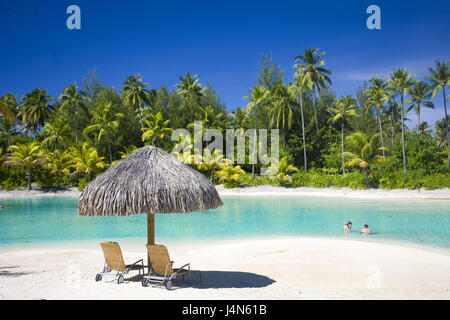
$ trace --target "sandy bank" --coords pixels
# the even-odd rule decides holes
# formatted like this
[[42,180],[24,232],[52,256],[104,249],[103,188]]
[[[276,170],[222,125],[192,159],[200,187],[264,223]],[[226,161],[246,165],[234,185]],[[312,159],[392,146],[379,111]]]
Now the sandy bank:
[[[130,274],[122,285],[109,282],[94,282],[94,276],[103,267],[103,257],[97,242],[88,247],[74,244],[66,248],[52,246],[29,249],[0,250],[0,299],[450,299],[450,255],[425,249],[362,241],[309,238],[282,238],[278,239],[253,240],[192,246],[171,244],[169,249],[176,266],[190,261],[192,268],[203,270],[202,282],[194,275],[191,282],[177,282],[171,292],[162,287],[142,287],[139,279]],[[122,247],[125,260],[130,262],[145,257],[144,244],[123,242]]]
[[[393,190],[381,189],[355,190],[347,188],[310,188],[306,187],[296,188],[289,188],[266,186],[245,187],[243,188],[225,189],[222,184],[215,187],[221,196],[265,196],[269,195],[280,196],[308,196],[331,197],[339,197],[361,199],[393,199],[397,198],[406,199],[431,199],[450,200],[450,189],[447,188],[434,190],[425,190],[391,189]],[[17,198],[44,197],[62,196],[65,197],[78,197],[81,193],[77,188],[59,189],[54,188],[48,189],[38,188],[30,191],[26,190],[20,190],[0,191],[0,199]]]

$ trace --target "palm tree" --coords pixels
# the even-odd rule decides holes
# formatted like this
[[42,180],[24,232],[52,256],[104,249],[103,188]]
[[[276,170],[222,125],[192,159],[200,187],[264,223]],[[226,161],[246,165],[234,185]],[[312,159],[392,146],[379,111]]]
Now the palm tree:
[[84,129],[83,133],[86,134],[93,131],[97,131],[98,135],[97,140],[100,141],[101,137],[105,136],[107,141],[110,159],[110,163],[112,163],[111,137],[119,126],[119,119],[121,119],[125,116],[121,113],[115,113],[112,107],[112,102],[104,102],[98,104],[96,109],[93,111],[93,115],[92,124]]
[[356,101],[351,95],[347,95],[337,99],[332,107],[328,109],[329,113],[333,116],[327,122],[336,122],[341,118],[341,144],[342,162],[343,174],[345,174],[345,170],[344,163],[345,162],[344,155],[344,122],[346,118],[357,116],[356,105]]
[[44,139],[43,143],[53,143],[54,141],[55,149],[55,153],[58,149],[58,142],[63,139],[70,134],[71,130],[69,126],[67,124],[65,119],[61,118],[55,118],[53,121],[45,125],[42,134],[49,137],[45,138],[47,139]]
[[[132,153],[139,149],[134,145],[124,146],[124,151],[119,151],[120,158],[123,159],[127,157]],[[111,165],[113,165],[119,161],[120,161],[120,159],[112,162]]]
[[411,97],[410,102],[414,103],[407,108],[406,113],[410,111],[410,110],[414,108],[414,110],[418,116],[418,120],[417,124],[418,128],[421,124],[420,117],[421,105],[430,108],[434,108],[434,104],[429,100],[432,94],[432,87],[423,81],[415,81],[412,87],[409,88],[409,94]]
[[18,115],[22,117],[23,126],[24,124],[25,129],[35,134],[37,133],[38,129],[44,125],[48,120],[52,111],[53,111],[53,107],[49,105],[49,101],[54,100],[46,93],[45,89],[36,89],[22,97],[23,102],[19,106],[20,110]]
[[385,157],[384,146],[383,131],[381,113],[384,105],[389,99],[389,88],[384,80],[374,77],[370,81],[371,85],[368,89],[366,93],[367,97],[366,103],[368,107],[365,111],[370,112],[371,106],[375,106],[376,110],[377,121],[379,124],[380,135],[383,155]]
[[370,136],[362,132],[355,132],[346,138],[347,147],[351,151],[345,153],[345,157],[350,160],[344,163],[344,167],[352,167],[359,166],[363,171],[365,175],[366,182],[366,186],[369,187],[369,178],[370,166],[374,163],[379,163],[387,160],[385,157],[379,154],[382,148],[377,146],[379,146],[378,141],[380,137],[380,134],[376,134],[372,136]]
[[43,161],[46,156],[44,152],[40,149],[40,145],[38,141],[34,141],[28,143],[13,145],[8,148],[11,154],[6,162],[7,165],[11,165],[22,166],[26,168],[27,172],[28,190],[32,190],[31,182],[32,178],[32,169],[37,166],[43,164]]
[[402,137],[402,145],[403,165],[404,173],[407,173],[406,160],[405,139],[404,116],[405,115],[404,108],[404,97],[405,95],[413,84],[413,75],[408,72],[407,68],[402,69],[395,69],[391,74],[391,87],[393,91],[400,94],[401,100],[401,117],[402,123],[401,127]]
[[236,187],[240,185],[241,181],[241,176],[245,174],[245,172],[239,165],[235,166],[231,165],[224,165],[221,169],[215,173],[219,178],[219,183],[224,183],[224,186],[229,187]]
[[291,174],[295,172],[298,172],[299,170],[296,166],[292,165],[289,164],[288,161],[287,157],[283,157],[278,161],[274,158],[269,168],[269,172],[274,176],[276,176],[277,179],[282,182],[291,180],[290,175]]
[[417,130],[417,132],[419,135],[423,137],[428,136],[431,132],[431,130],[427,122],[422,122],[418,125]]
[[49,170],[51,174],[58,176],[58,182],[61,186],[63,182],[63,176],[69,176],[70,172],[70,169],[73,165],[73,159],[71,154],[67,151],[55,150],[55,152],[49,154],[46,160],[45,166]]
[[73,113],[74,119],[75,142],[78,142],[78,122],[80,110],[81,108],[85,108],[85,102],[90,100],[85,95],[83,91],[78,91],[78,87],[76,83],[72,84],[65,87],[64,92],[57,98],[62,101],[60,109],[70,108]]
[[144,83],[141,76],[138,74],[136,75],[131,75],[126,78],[123,83],[123,86],[121,90],[121,97],[125,105],[129,106],[138,112],[141,126],[142,130],[144,127],[141,108],[146,104],[150,104],[151,96],[152,95],[151,91],[145,88],[149,86],[149,83]]
[[225,158],[222,151],[215,148],[213,152],[208,148],[203,149],[203,154],[201,157],[201,161],[199,165],[198,164],[198,169],[201,170],[209,171],[210,173],[210,181],[212,182],[213,180],[214,172],[222,167],[223,165],[232,163],[231,162],[231,161]]
[[255,126],[253,155],[252,170],[252,179],[255,180],[255,166],[257,159],[256,155],[257,151],[257,141],[258,119],[259,107],[261,103],[267,99],[269,93],[267,89],[263,86],[254,85],[256,86],[252,89],[249,89],[250,95],[243,98],[247,99],[251,101],[247,104],[247,112],[250,113],[254,108],[255,112]]
[[155,145],[156,138],[163,139],[166,134],[173,132],[172,128],[168,127],[169,120],[163,120],[161,112],[154,114],[149,114],[147,119],[144,120],[147,127],[143,128],[142,140],[143,142],[151,138],[151,145]]
[[177,94],[182,97],[185,110],[191,113],[195,112],[194,111],[194,107],[199,107],[201,97],[203,97],[205,89],[199,82],[197,75],[191,75],[188,71],[186,77],[180,76],[180,83],[175,85]]
[[299,74],[296,78],[293,84],[293,86],[297,94],[296,94],[299,99],[300,110],[301,114],[302,134],[303,145],[304,159],[304,169],[306,173],[307,171],[307,161],[306,146],[305,127],[304,123],[303,100],[303,94],[304,92],[308,92],[313,90],[313,84],[309,77],[304,74]]
[[16,99],[15,98],[12,94],[8,93],[4,97],[0,97],[0,113],[11,125],[15,124],[16,120],[16,115],[15,111],[17,103]]
[[83,143],[71,148],[71,153],[73,161],[73,165],[72,166],[75,170],[74,174],[86,174],[88,178],[88,181],[90,181],[93,175],[99,174],[105,166],[104,157],[100,157],[96,148],[89,146],[88,142],[83,142]]
[[272,91],[269,100],[273,103],[271,108],[269,111],[270,122],[270,126],[276,125],[277,128],[281,130],[283,139],[283,148],[287,147],[286,146],[286,135],[289,129],[290,130],[292,126],[293,108],[295,105],[295,101],[293,95],[294,89],[283,84],[274,87]]
[[450,119],[448,119],[447,123],[448,121],[447,127],[445,124],[445,118],[442,119],[435,122],[435,136],[437,143],[439,147],[444,148],[447,144],[447,128],[450,124]]
[[295,74],[297,76],[301,74],[307,75],[313,83],[313,96],[312,94],[313,102],[313,108],[317,133],[319,130],[317,116],[317,109],[315,105],[315,92],[316,86],[319,93],[320,93],[321,88],[325,87],[326,83],[331,84],[331,80],[329,77],[333,73],[328,69],[322,67],[326,62],[322,59],[326,52],[318,54],[319,50],[318,48],[312,49],[305,47],[303,55],[299,55],[294,58],[296,62],[300,61],[300,63],[296,63],[293,67],[296,69]]
[[11,144],[11,137],[17,133],[16,129],[14,126],[7,117],[4,117],[0,118],[0,135],[5,137],[6,144],[8,148]]
[[445,121],[446,135],[447,144],[448,150],[447,167],[450,167],[450,142],[448,122],[448,117],[446,105],[446,100],[445,87],[450,85],[450,62],[448,59],[447,62],[441,61],[443,62],[437,61],[435,63],[435,69],[429,67],[428,70],[432,75],[425,77],[431,81],[431,86],[433,89],[432,98],[434,98],[438,92],[438,91],[442,89],[443,95]]

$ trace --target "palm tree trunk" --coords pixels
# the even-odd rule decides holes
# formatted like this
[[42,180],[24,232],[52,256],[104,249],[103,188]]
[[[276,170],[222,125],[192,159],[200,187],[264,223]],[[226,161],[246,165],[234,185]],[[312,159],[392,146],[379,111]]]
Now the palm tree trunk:
[[75,113],[74,117],[75,125],[75,141],[77,144],[78,140],[78,123],[77,116],[78,110],[77,112],[77,107],[75,107]]
[[342,161],[342,165],[343,173],[345,176],[346,170],[345,172],[344,162],[345,164],[344,151],[344,117],[342,117],[341,137],[341,143]]
[[255,128],[253,152],[253,156],[252,171],[252,178],[254,181],[255,177],[255,167],[256,159],[257,143],[257,139],[258,121],[258,105],[256,105],[255,112]]
[[317,114],[315,103],[315,86],[313,83],[313,94],[312,99],[313,105],[313,109],[315,121],[315,124],[317,133],[319,133],[319,129],[318,125]]
[[402,147],[403,163],[404,173],[408,172],[407,171],[406,164],[406,158],[405,143],[404,124],[404,110],[403,95],[403,91],[401,94],[401,120],[402,124],[401,124],[402,142]]
[[381,115],[378,109],[377,110],[377,115],[379,122],[380,133],[382,149],[382,153],[383,157],[385,156],[384,145],[383,133],[381,119]]
[[302,131],[303,146],[304,156],[304,169],[306,173],[307,171],[307,162],[306,147],[305,134],[304,123],[303,106],[302,97],[302,93],[300,93],[300,103],[301,113]]
[[367,188],[369,188],[369,183],[368,174],[367,170],[364,170],[366,183]]
[[444,84],[443,89],[444,106],[445,120],[445,124],[447,141],[448,151],[447,168],[450,166],[450,141],[449,134],[448,121],[448,117],[446,105],[445,86]]
[[213,178],[213,167],[211,168],[210,177],[210,181],[212,184]]
[[107,138],[109,153],[110,160],[110,164],[112,164],[112,158],[111,145],[109,135],[108,133],[106,134]]
[[391,141],[392,139],[391,144],[391,151],[394,147],[395,131],[395,126],[394,128],[395,122],[394,124],[394,119],[393,108],[391,111]]
[[32,190],[31,181],[31,168],[27,168],[27,176],[28,186],[28,190]]
[[139,105],[138,106],[139,119],[140,121],[142,131],[144,129],[142,117],[141,109]]
[[421,122],[420,121],[420,107],[418,110],[418,130],[419,132],[419,127]]

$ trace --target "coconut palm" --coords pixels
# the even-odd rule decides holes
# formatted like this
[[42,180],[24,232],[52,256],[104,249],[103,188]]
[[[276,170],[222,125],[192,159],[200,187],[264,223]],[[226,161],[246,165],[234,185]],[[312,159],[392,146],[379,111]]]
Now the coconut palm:
[[192,114],[194,112],[195,108],[199,106],[201,98],[203,97],[206,89],[199,82],[197,75],[191,75],[188,71],[186,77],[180,76],[180,83],[175,85],[177,94],[182,97],[185,110]]
[[277,159],[272,159],[270,166],[268,169],[268,173],[276,177],[279,181],[283,182],[287,181],[291,181],[290,173],[291,174],[295,172],[298,172],[299,170],[296,166],[292,165],[289,164],[288,161],[287,157],[284,157],[277,161]]
[[16,120],[16,115],[15,111],[17,103],[16,99],[15,98],[12,94],[9,93],[3,97],[0,97],[0,113],[2,116],[2,118],[6,119],[11,125],[15,124]]
[[71,148],[70,152],[71,152],[73,163],[72,167],[76,170],[72,175],[86,174],[89,182],[92,177],[100,173],[104,169],[105,165],[104,161],[104,157],[100,157],[96,148],[91,146],[86,142],[84,142]]
[[271,108],[269,111],[270,122],[270,126],[276,125],[277,128],[281,130],[282,134],[283,142],[283,148],[287,147],[286,146],[286,136],[287,132],[291,129],[292,125],[293,110],[296,104],[294,97],[294,91],[293,87],[288,87],[283,84],[274,87],[269,98],[270,102],[272,103]]
[[431,133],[431,129],[428,124],[427,122],[421,122],[417,127],[417,131],[418,135],[422,136],[423,137],[427,136]]
[[149,85],[149,83],[144,83],[142,77],[138,74],[129,76],[124,80],[121,92],[121,97],[124,103],[124,104],[138,112],[141,128],[142,130],[144,127],[142,115],[142,109],[145,104],[150,104],[152,94],[150,90],[146,89]]
[[7,117],[1,117],[0,120],[0,136],[3,136],[5,139],[7,147],[11,146],[11,137],[16,134],[17,134],[17,130]]
[[447,146],[447,126],[450,126],[450,118],[448,119],[448,123],[446,127],[445,122],[445,118],[442,119],[435,122],[435,138],[439,147],[443,148]]
[[417,113],[418,119],[417,126],[419,127],[421,124],[420,118],[421,112],[421,105],[430,108],[434,108],[434,103],[427,99],[430,99],[432,94],[432,87],[423,81],[415,81],[413,85],[409,89],[409,94],[411,99],[407,101],[413,103],[407,108],[406,113],[413,109]]
[[132,153],[139,149],[134,145],[124,146],[124,151],[119,151],[120,159],[112,162],[111,165],[113,165],[122,159],[124,159]]
[[34,134],[34,135],[38,132],[39,128],[43,127],[50,117],[53,107],[48,103],[54,99],[47,95],[46,90],[41,88],[42,89],[36,89],[22,97],[23,102],[19,106],[20,110],[18,115],[22,117],[22,122],[26,130]]
[[51,122],[45,125],[42,134],[48,137],[43,140],[44,144],[50,143],[54,143],[55,149],[55,153],[58,149],[58,142],[62,140],[66,137],[70,135],[71,131],[70,127],[67,124],[66,120],[58,117]]
[[351,95],[347,95],[339,98],[340,99],[335,100],[334,105],[327,110],[331,114],[331,118],[327,122],[336,122],[341,118],[341,144],[342,162],[343,174],[345,174],[345,170],[344,163],[345,162],[344,155],[344,129],[345,119],[357,116],[356,105],[356,101]]
[[149,114],[147,119],[144,120],[146,127],[143,128],[142,141],[146,141],[150,139],[151,140],[150,144],[155,146],[156,138],[162,139],[169,133],[173,132],[172,128],[168,127],[169,120],[163,120],[161,112],[154,114]]
[[251,101],[247,104],[247,112],[250,113],[254,108],[255,116],[255,126],[253,155],[252,170],[252,179],[255,180],[255,166],[257,159],[256,152],[257,154],[257,141],[258,121],[259,105],[267,99],[269,92],[264,86],[255,85],[254,89],[249,89],[250,95],[243,98],[247,99]]
[[227,165],[222,166],[221,170],[220,170],[215,173],[218,178],[219,176],[219,182],[224,184],[227,188],[229,186],[232,187],[236,187],[240,185],[241,180],[241,176],[245,174],[245,172],[239,165],[235,166],[226,164]]
[[303,144],[304,160],[304,167],[305,173],[307,170],[307,161],[306,146],[305,127],[304,123],[303,100],[303,92],[309,92],[313,90],[313,83],[307,75],[303,74],[299,74],[296,78],[293,84],[293,87],[299,100],[300,110],[301,115],[302,135]]
[[203,154],[201,157],[201,161],[198,166],[198,169],[201,170],[209,171],[210,173],[210,180],[212,183],[214,175],[214,172],[221,168],[223,165],[232,163],[231,162],[231,161],[225,158],[222,151],[215,148],[213,152],[208,148],[203,149]]
[[6,162],[7,165],[12,165],[25,167],[27,171],[28,190],[32,190],[31,182],[32,180],[32,169],[39,165],[43,165],[46,155],[44,151],[40,149],[40,145],[38,141],[34,141],[28,143],[13,145],[7,149],[11,152],[11,156],[7,157],[8,160]]
[[92,124],[85,128],[83,132],[85,134],[87,134],[94,131],[98,132],[97,142],[104,136],[106,139],[108,146],[110,161],[111,164],[112,162],[111,139],[115,132],[119,126],[119,120],[125,116],[121,113],[117,113],[113,110],[111,102],[104,102],[98,104],[96,109],[94,109],[93,114]]
[[75,142],[78,142],[78,122],[80,114],[80,110],[84,108],[86,110],[85,104],[90,99],[86,97],[83,91],[78,91],[78,87],[76,83],[72,84],[65,87],[64,91],[58,98],[62,103],[60,109],[70,109],[73,114],[74,120]]
[[71,154],[67,151],[55,150],[55,153],[50,153],[46,159],[45,163],[45,167],[49,170],[52,175],[58,176],[58,182],[60,186],[62,185],[64,176],[69,176],[71,167],[73,166],[73,158]]
[[346,138],[347,149],[351,151],[345,152],[345,158],[350,160],[344,163],[344,167],[348,167],[349,168],[358,166],[362,169],[365,175],[366,182],[366,186],[369,187],[369,177],[370,167],[372,164],[387,161],[385,157],[380,154],[382,150],[379,143],[380,138],[380,134],[377,134],[370,136],[362,132],[355,132]]
[[366,110],[368,113],[373,105],[376,110],[377,121],[379,124],[380,135],[382,148],[383,156],[385,156],[384,149],[383,128],[381,115],[384,104],[388,101],[390,97],[389,92],[389,88],[384,80],[374,77],[370,80],[371,85],[366,92],[366,103],[367,107]]
[[431,86],[433,89],[432,97],[433,99],[442,88],[443,95],[444,115],[445,115],[444,119],[447,119],[444,121],[446,130],[446,136],[448,152],[447,167],[450,167],[450,142],[448,122],[448,114],[447,115],[446,100],[445,87],[450,85],[450,62],[448,59],[446,62],[442,61],[443,62],[437,61],[435,63],[435,69],[429,67],[428,70],[431,75],[425,77],[431,81]]
[[413,84],[413,75],[408,72],[407,68],[402,69],[396,69],[391,73],[391,77],[392,81],[390,82],[392,90],[396,93],[400,94],[401,102],[401,119],[402,124],[401,128],[402,136],[402,147],[403,165],[404,173],[407,173],[406,161],[405,137],[404,118],[405,113],[404,106],[404,98],[409,89]]
[[300,62],[295,64],[294,64],[293,68],[297,69],[295,72],[296,77],[301,74],[307,75],[313,83],[313,96],[312,94],[313,102],[313,108],[317,133],[319,130],[317,116],[317,109],[315,103],[315,94],[316,86],[319,93],[322,88],[326,86],[327,83],[331,85],[331,79],[328,77],[333,74],[330,70],[323,67],[325,63],[323,59],[325,52],[318,53],[319,49],[318,48],[312,49],[305,47],[303,55],[299,55],[295,57],[295,62]]

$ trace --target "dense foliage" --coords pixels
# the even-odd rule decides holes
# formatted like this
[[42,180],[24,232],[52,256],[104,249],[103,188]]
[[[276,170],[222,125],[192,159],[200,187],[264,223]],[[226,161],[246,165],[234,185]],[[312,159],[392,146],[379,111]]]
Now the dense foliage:
[[[140,147],[151,144],[171,152],[176,147],[174,156],[204,173],[213,183],[222,183],[227,187],[267,184],[290,187],[308,186],[312,187],[389,188],[432,188],[450,187],[448,121],[446,105],[447,97],[445,91],[450,85],[449,61],[437,62],[425,79],[417,79],[406,69],[395,69],[388,79],[373,78],[359,88],[354,96],[336,97],[332,87],[332,70],[324,68],[326,52],[305,48],[305,52],[295,57],[295,75],[291,82],[286,80],[283,70],[271,57],[263,56],[254,87],[249,90],[247,107],[227,108],[210,84],[203,86],[197,76],[190,73],[180,77],[178,83],[171,89],[166,86],[152,88],[139,74],[127,76],[119,92],[99,80],[94,72],[87,75],[80,86],[76,83],[67,85],[58,97],[52,97],[42,88],[37,88],[19,98],[10,92],[0,97],[0,186],[5,189],[31,187],[32,183],[46,187],[76,186],[80,189],[108,167]],[[204,141],[201,159],[193,158],[194,121],[201,121],[203,129],[216,129],[224,133],[226,129],[276,128],[280,130],[280,158],[267,167],[259,163],[251,165],[248,160],[254,157],[247,149],[244,155],[235,154],[235,159],[226,159],[220,150],[210,151]],[[440,95],[443,99],[444,118],[437,122],[433,131],[426,122],[420,122],[421,107],[438,108],[439,104],[430,100]],[[408,129],[405,124],[409,112],[415,112],[420,118],[416,127]],[[192,135],[172,137],[172,133],[179,128],[187,128]],[[231,163],[242,155],[247,162],[238,166]]]

